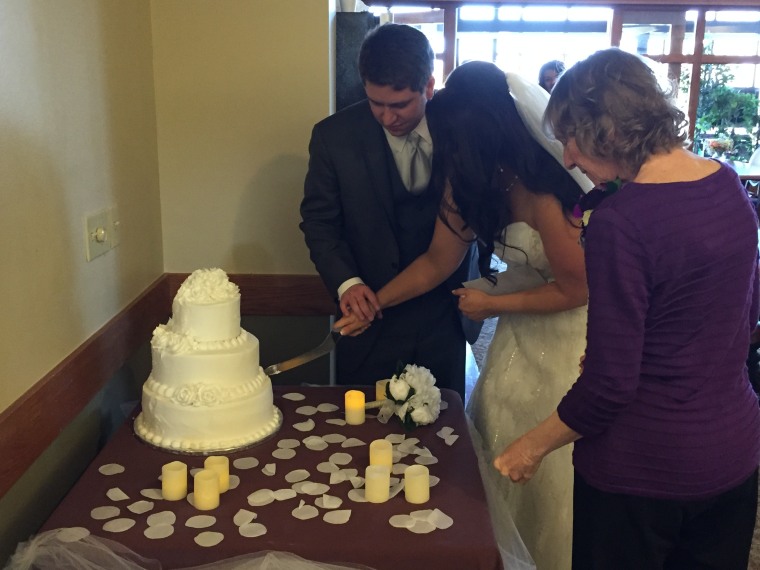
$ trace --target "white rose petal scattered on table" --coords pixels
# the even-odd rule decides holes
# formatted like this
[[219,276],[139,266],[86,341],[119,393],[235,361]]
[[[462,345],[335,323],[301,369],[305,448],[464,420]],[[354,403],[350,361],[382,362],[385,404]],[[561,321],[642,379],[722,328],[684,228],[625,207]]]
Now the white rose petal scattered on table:
[[401,452],[409,454],[414,452],[419,442],[419,438],[408,438],[398,444],[397,449]]
[[293,449],[288,449],[278,448],[272,452],[272,456],[277,459],[286,460],[291,459],[296,456],[296,451]]
[[332,403],[320,403],[317,407],[318,412],[328,413],[333,412],[339,410],[338,406]]
[[292,393],[287,393],[282,396],[285,399],[292,401],[301,401],[305,399],[305,395],[304,394],[295,392],[290,392]]
[[345,419],[339,418],[332,418],[324,420],[326,421],[325,422],[332,425],[342,426],[346,425]]
[[163,500],[163,495],[161,489],[151,488],[141,489],[140,494],[148,499],[159,500]]
[[330,490],[330,486],[322,483],[318,483],[309,481],[305,481],[300,483],[301,487],[298,491],[299,493],[313,496],[322,495],[326,493]]
[[414,525],[415,519],[408,515],[404,514],[400,514],[391,516],[389,520],[390,525],[396,528],[408,528]]
[[349,438],[342,442],[341,447],[344,448],[349,448],[363,446],[367,444],[363,441],[356,438]]
[[351,484],[354,489],[358,489],[364,486],[364,482],[365,482],[363,477],[355,476],[349,479],[349,480]]
[[302,406],[296,409],[295,412],[302,415],[311,416],[317,413],[318,411],[316,407],[306,405],[308,406]]
[[324,473],[332,473],[340,471],[340,467],[334,463],[327,461],[329,462],[322,462],[317,465],[317,471]]
[[409,455],[408,453],[399,452],[396,448],[392,452],[392,463],[397,463]]
[[153,509],[155,505],[155,503],[151,501],[143,500],[139,500],[129,505],[127,508],[129,511],[135,514],[143,514]]
[[305,421],[293,424],[293,428],[299,431],[304,432],[312,431],[316,424],[311,418]]
[[306,480],[310,477],[309,471],[305,469],[297,469],[290,472],[285,475],[285,480],[289,483],[294,483]]
[[107,522],[102,526],[103,530],[108,532],[115,533],[123,532],[130,529],[136,524],[136,520],[125,518],[117,518],[119,519],[114,519]]
[[120,508],[113,506],[100,506],[92,509],[90,513],[91,518],[98,520],[104,520],[116,517],[120,514]]
[[422,446],[424,447],[416,447],[413,453],[419,456],[429,457],[433,456],[432,452],[426,447]]
[[367,502],[366,499],[363,488],[350,489],[347,495],[349,499],[355,502],[361,502],[359,503]]
[[441,411],[445,410],[449,407],[448,402],[447,402],[443,400],[440,403],[440,409]]
[[329,461],[337,465],[347,465],[352,461],[353,457],[347,453],[338,452],[333,454],[329,457]]
[[429,484],[431,488],[438,484],[440,480],[440,478],[436,476],[430,475],[429,480]]
[[271,503],[275,500],[273,491],[269,489],[260,489],[248,495],[247,501],[250,506],[263,506],[267,505]]
[[171,511],[162,511],[148,516],[147,521],[148,526],[152,526],[162,524],[174,524],[176,521],[176,514]]
[[115,487],[108,490],[106,494],[109,499],[113,501],[119,501],[128,500],[129,496],[125,493],[118,487]]
[[403,434],[390,434],[386,435],[384,439],[385,439],[393,444],[399,444],[403,442],[406,438],[407,437]]
[[212,547],[217,545],[223,541],[224,537],[223,533],[208,531],[206,531],[199,534],[194,538],[194,542],[200,546],[205,547]]
[[229,478],[229,486],[228,490],[230,490],[234,489],[238,487],[240,483],[240,477],[236,475],[230,475]]
[[274,496],[275,500],[280,501],[288,500],[297,496],[296,490],[291,489],[279,489],[274,491]]
[[245,470],[257,467],[259,464],[259,460],[254,457],[244,457],[233,460],[232,464],[236,469]]
[[233,516],[233,523],[237,526],[241,526],[250,523],[258,517],[255,512],[244,509],[239,509],[237,513]]
[[174,533],[174,526],[170,524],[158,524],[160,525],[150,526],[145,529],[143,533],[146,538],[151,539],[162,539],[166,538],[170,536]]
[[329,481],[330,485],[335,485],[343,482],[348,479],[347,475],[341,470],[339,470],[334,472],[330,473]]
[[277,447],[283,449],[294,449],[300,446],[301,442],[297,439],[293,439],[285,438],[287,439],[282,439],[277,442]]
[[262,469],[262,473],[267,476],[274,476],[276,473],[276,464],[274,463],[270,463],[265,465]]
[[333,524],[344,524],[348,522],[350,518],[351,514],[351,510],[337,510],[328,512],[323,516],[323,520],[328,523]]
[[338,497],[326,494],[324,494],[315,500],[315,505],[320,508],[325,509],[336,509],[341,506],[343,500]]
[[199,529],[203,528],[207,528],[213,526],[216,522],[216,517],[209,515],[196,515],[189,518],[185,523],[186,527]]
[[436,431],[436,435],[443,439],[444,439],[448,436],[454,433],[454,429],[452,427],[448,426],[443,426],[437,433]]
[[444,530],[450,528],[454,522],[452,518],[436,508],[430,514],[427,518],[428,522],[432,523],[436,528]]
[[191,492],[187,495],[186,499],[189,504],[194,507],[195,506],[194,499],[194,494],[195,493]]
[[389,499],[394,497],[400,493],[405,487],[405,482],[402,480],[396,482],[391,484],[389,491]]
[[299,505],[299,506],[292,510],[292,516],[300,520],[306,520],[317,517],[319,513],[318,509],[312,505],[306,505],[305,501],[302,500]]
[[431,465],[435,464],[439,462],[438,458],[431,456],[419,456],[415,458],[415,463],[422,465]]
[[105,464],[99,467],[98,470],[102,475],[109,476],[116,475],[125,472],[125,467],[119,464],[112,463],[110,464]]
[[392,467],[391,472],[393,475],[403,475],[404,471],[409,467],[409,465],[402,463],[394,463]]
[[249,538],[254,538],[265,535],[267,532],[267,528],[263,524],[257,523],[247,523],[239,526],[239,534],[244,537]]
[[453,445],[459,438],[459,435],[449,435],[444,438],[444,442],[449,446]]
[[326,434],[321,438],[328,443],[333,444],[341,443],[346,441],[347,437],[345,435],[337,433]]
[[322,438],[318,436],[310,436],[304,439],[304,446],[308,449],[312,451],[322,451],[328,447],[328,443]]
[[355,478],[358,474],[358,469],[354,468],[343,468],[341,471],[345,474],[348,479]]
[[412,526],[407,529],[416,534],[426,534],[436,530],[435,525],[431,523],[426,520],[416,520]]
[[59,529],[55,536],[58,541],[65,543],[77,542],[85,538],[91,534],[87,528],[81,527],[67,527]]

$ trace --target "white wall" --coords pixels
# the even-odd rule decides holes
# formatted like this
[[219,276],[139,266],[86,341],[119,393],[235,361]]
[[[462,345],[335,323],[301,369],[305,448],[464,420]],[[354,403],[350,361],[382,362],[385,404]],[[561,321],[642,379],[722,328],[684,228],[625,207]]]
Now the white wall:
[[[1,0],[0,9],[0,251],[0,411],[12,403],[163,273],[149,0],[114,2],[107,0]],[[123,230],[121,246],[88,263],[84,253],[84,215],[111,206],[119,206]]]
[[[219,266],[230,272],[265,273],[315,273],[298,226],[298,209],[308,157],[307,146],[312,125],[329,113],[331,104],[330,37],[335,0],[0,0],[0,347],[0,412],[10,405],[165,272],[189,272],[198,267]],[[113,205],[120,210],[122,245],[89,262],[85,262],[83,216]]]
[[308,157],[307,147],[312,125],[330,112],[330,2],[326,0],[298,0],[276,1],[251,0],[154,0],[152,5],[164,265],[167,272],[188,272],[199,267],[219,266],[232,273],[315,273],[299,228],[299,207]]

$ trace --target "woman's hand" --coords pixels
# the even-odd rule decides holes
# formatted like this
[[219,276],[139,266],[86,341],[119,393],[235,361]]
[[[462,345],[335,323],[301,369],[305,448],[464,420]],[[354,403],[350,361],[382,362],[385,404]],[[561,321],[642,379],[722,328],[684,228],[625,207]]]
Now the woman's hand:
[[334,323],[333,330],[340,331],[342,336],[350,336],[354,337],[359,335],[366,331],[371,324],[371,321],[364,320],[354,313],[350,313]]
[[542,454],[538,453],[531,441],[530,431],[516,440],[504,449],[500,455],[496,457],[493,463],[495,468],[504,476],[516,483],[525,483],[533,477],[539,468],[543,458]]
[[558,414],[555,410],[549,417],[533,429],[520,437],[504,449],[500,455],[494,460],[493,465],[503,476],[508,477],[514,482],[523,483],[531,479],[535,474],[545,456],[552,451],[575,441],[581,437],[579,433],[575,432],[559,418]]
[[491,305],[491,296],[476,289],[460,288],[452,291],[453,294],[459,297],[458,304],[458,308],[467,318],[477,321],[481,321],[494,315]]

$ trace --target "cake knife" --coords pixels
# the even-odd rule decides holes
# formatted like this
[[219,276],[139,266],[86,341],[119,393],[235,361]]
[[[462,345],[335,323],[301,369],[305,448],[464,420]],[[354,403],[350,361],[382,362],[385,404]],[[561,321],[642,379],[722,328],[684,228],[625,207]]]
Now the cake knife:
[[266,375],[271,376],[295,368],[331,352],[341,337],[340,331],[331,330],[322,342],[316,347],[300,355],[276,364],[270,365],[264,371]]

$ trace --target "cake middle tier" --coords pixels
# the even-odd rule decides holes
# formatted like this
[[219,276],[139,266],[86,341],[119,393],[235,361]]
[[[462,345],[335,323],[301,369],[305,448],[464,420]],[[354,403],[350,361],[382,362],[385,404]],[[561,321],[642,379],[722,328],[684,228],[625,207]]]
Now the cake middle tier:
[[168,387],[176,387],[180,385],[200,383],[212,383],[220,387],[234,387],[251,381],[259,377],[259,343],[257,338],[245,331],[235,338],[227,341],[201,342],[196,339],[174,333],[166,327],[161,330],[157,330],[151,343],[153,364],[152,377],[156,382]]

